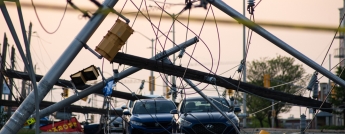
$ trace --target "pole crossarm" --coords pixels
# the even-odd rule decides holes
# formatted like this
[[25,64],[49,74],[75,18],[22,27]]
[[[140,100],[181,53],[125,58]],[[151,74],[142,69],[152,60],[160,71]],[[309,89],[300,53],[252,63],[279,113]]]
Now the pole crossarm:
[[[150,60],[145,58],[135,56],[122,53],[118,53],[113,60],[113,62],[124,64],[158,72],[164,73],[169,75],[173,75],[178,77],[182,77],[193,80],[210,84],[216,84],[227,89],[237,89],[238,82],[240,81],[236,80],[217,75],[214,75],[207,73],[191,69],[187,69],[183,67],[170,64],[163,63],[159,61]],[[262,87],[242,82],[239,85],[239,91],[245,92],[257,95],[262,97],[276,100],[280,101],[308,107],[319,107],[322,102],[315,100],[282,92],[276,91]],[[321,109],[328,112],[332,111],[330,103],[324,103]],[[209,76],[215,77],[217,82],[211,83],[206,81],[205,77],[211,77]]]
[[[13,78],[15,78],[25,80],[31,80],[26,72],[21,72],[13,70],[5,70],[3,74],[8,77]],[[120,91],[116,90],[113,90],[111,95],[112,97],[124,99],[129,100],[137,100],[137,98],[130,93]],[[71,82],[63,79],[59,79],[55,84],[55,85],[65,87],[72,87]],[[92,85],[84,85],[82,86],[77,86],[76,88],[80,90],[83,90],[91,86]],[[135,95],[140,99],[147,99],[151,97],[148,97],[140,95]],[[36,75],[36,80],[39,81],[41,80],[43,76],[41,75]],[[104,95],[102,90],[98,90],[93,93],[100,94]]]
[[[65,110],[63,106],[60,110],[61,111],[70,112],[87,113],[104,114],[105,114],[108,112],[104,109],[97,108],[85,106],[72,105],[68,105],[70,106],[65,106]],[[2,100],[1,102],[0,100],[0,105],[5,106],[13,106],[18,107],[19,105],[16,101]],[[40,104],[40,108],[45,108],[50,106],[56,103],[57,102],[53,102],[43,101]],[[116,112],[115,114],[115,110],[110,110],[110,113],[114,115],[118,114],[121,115],[122,115],[122,110],[116,110]]]

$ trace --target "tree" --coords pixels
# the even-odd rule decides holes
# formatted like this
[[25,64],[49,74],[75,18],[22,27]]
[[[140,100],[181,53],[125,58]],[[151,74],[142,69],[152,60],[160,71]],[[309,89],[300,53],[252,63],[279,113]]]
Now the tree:
[[[276,58],[269,59],[267,58],[262,58],[259,60],[255,60],[247,65],[247,76],[248,82],[259,86],[263,86],[263,78],[264,74],[270,74],[270,83],[271,87],[286,83],[287,82],[295,81],[294,83],[286,84],[281,86],[275,87],[271,90],[275,90],[291,94],[298,95],[304,94],[305,90],[302,89],[305,87],[305,81],[303,78],[305,73],[305,69],[300,64],[294,64],[295,60],[294,58],[286,57],[278,55]],[[262,122],[265,117],[269,116],[268,113],[271,113],[271,108],[266,108],[271,105],[271,100],[269,99],[250,94],[247,97],[247,105],[249,113],[255,113],[254,118],[258,119],[263,128],[263,122]],[[276,114],[275,119],[275,126],[279,126],[278,119],[278,115],[281,113],[289,112],[292,106],[285,103],[279,103],[274,106]],[[260,112],[256,111],[263,110]],[[271,125],[271,122],[268,123]]]
[[[330,102],[336,107],[340,107],[342,106],[343,108],[345,100],[344,95],[345,97],[345,92],[344,87],[338,86],[336,86],[332,89],[332,93],[330,97],[329,98]],[[337,67],[336,74],[338,76],[342,79],[345,80],[345,74],[344,67]],[[345,111],[343,110],[333,110],[333,114],[344,114],[345,116]]]
[[6,114],[2,108],[0,110],[0,130],[2,128],[9,118],[7,112]]

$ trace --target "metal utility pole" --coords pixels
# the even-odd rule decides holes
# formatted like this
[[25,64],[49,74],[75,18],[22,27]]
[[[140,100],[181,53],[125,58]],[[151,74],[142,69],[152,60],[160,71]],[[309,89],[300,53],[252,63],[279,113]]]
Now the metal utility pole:
[[[11,70],[13,70],[15,66],[15,50],[14,46],[12,46],[11,53]],[[12,95],[14,95],[13,92],[13,78],[9,78],[9,83],[10,83],[9,87],[10,93],[8,96],[8,100],[11,101],[12,99]],[[10,116],[11,116],[12,112],[11,114],[12,110],[12,107],[9,106],[7,110],[7,115]]]
[[[338,53],[339,51],[338,55],[335,55],[336,58],[339,58],[340,66],[343,67],[345,66],[345,62],[343,60],[345,57],[344,58],[345,54],[345,37],[344,37],[345,35],[343,31],[339,31],[339,38],[340,36],[339,43],[339,48]],[[343,2],[343,7],[341,8],[339,8],[339,12],[340,16],[339,14],[340,17],[339,18],[341,26],[342,27],[344,27],[345,25],[344,21],[341,20],[343,16],[344,12],[345,13],[344,9],[345,11],[345,0]]]
[[[22,80],[22,88],[21,92],[23,99],[25,99],[27,95],[26,96],[27,92],[25,91],[27,91],[26,87],[26,83],[27,81],[26,80]],[[29,25],[28,40],[29,47],[30,49],[31,37],[32,29],[32,25],[31,21]],[[24,68],[24,72],[27,72],[27,69],[25,65]],[[27,55],[26,55],[27,57],[29,56]],[[25,36],[24,34],[23,36]]]
[[[172,89],[171,94],[172,92],[171,97],[173,102],[177,101],[176,100],[176,91],[177,93],[176,84],[176,77],[174,76],[170,77],[172,78]],[[175,14],[172,15],[173,19],[173,32],[172,30],[173,34],[173,44],[175,44]],[[176,61],[175,57],[175,54],[173,54],[173,63],[175,66],[175,59]]]
[[[99,13],[94,14],[72,42],[48,72],[42,79],[39,83],[37,88],[39,93],[37,97],[39,103],[53,86],[53,85],[67,68],[83,47],[83,45],[87,42],[94,32],[104,19],[109,12],[109,10],[105,10],[105,12]],[[1,130],[0,133],[1,134],[17,133],[18,131],[34,110],[35,101],[34,100],[35,96],[32,91],[7,122]],[[19,50],[20,43],[12,22],[7,11],[4,1],[0,1],[0,7],[9,28],[13,37]],[[119,1],[117,0],[106,0],[103,4],[103,8],[98,10],[111,8]],[[26,57],[21,53],[24,62],[28,65],[25,61],[23,57]]]
[[[243,63],[244,61],[243,66],[243,82],[246,82],[246,55],[247,52],[246,45],[245,25],[243,25]],[[243,115],[244,113],[243,120],[243,128],[246,128],[246,122],[247,112],[246,108],[247,106],[246,107],[247,100],[246,102],[247,94],[246,92],[243,92]],[[245,5],[245,0],[243,0],[243,16],[245,16],[246,9],[245,7],[246,3]]]
[[[104,83],[102,82],[100,82],[78,93],[78,95],[76,95],[76,94],[65,99],[46,108],[41,110],[40,113],[40,117],[43,117],[52,113],[67,105],[69,105],[78,100],[103,88],[104,87]],[[183,43],[163,52],[160,53],[149,59],[154,60],[160,60],[169,56],[179,51],[180,50],[190,46],[195,43],[199,41],[197,37],[195,37]],[[120,80],[142,69],[143,68],[134,67],[132,67],[123,71],[118,74],[118,80]],[[113,77],[111,77],[107,79],[105,80],[108,81],[115,79]]]
[[[6,59],[7,51],[7,46],[8,46],[6,33],[4,33],[3,48],[2,52],[1,63],[0,69],[2,72],[5,68]],[[3,98],[2,99],[3,92],[3,84],[4,80],[3,77],[0,77],[0,102]]]
[[[149,80],[150,87],[149,85],[150,89],[150,94],[153,95],[154,85],[155,87],[154,82],[155,81],[154,78],[153,71],[151,71],[150,74],[150,80],[149,78],[150,82]],[[151,44],[152,42],[151,49],[151,57],[153,57],[154,53],[154,46],[153,48],[154,44],[154,39],[151,39]]]
[[304,55],[281,40],[260,26],[253,22],[232,8],[221,0],[207,0],[208,2],[216,7],[225,13],[232,17],[239,22],[242,23],[255,32],[274,44],[290,54],[315,70],[320,73],[334,81],[336,83],[343,87],[345,87],[345,81],[340,78],[336,76],[331,72],[321,66],[320,65]]

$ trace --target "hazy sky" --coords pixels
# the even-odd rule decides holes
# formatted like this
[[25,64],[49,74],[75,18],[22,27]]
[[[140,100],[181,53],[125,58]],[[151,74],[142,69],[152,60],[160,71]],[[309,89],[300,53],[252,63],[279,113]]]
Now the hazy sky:
[[[313,25],[318,26],[337,27],[339,23],[339,8],[343,6],[343,1],[339,0],[333,0],[329,1],[323,0],[262,0],[254,12],[256,22],[264,22],[288,24]],[[22,8],[26,29],[31,21],[34,33],[31,42],[31,51],[34,64],[37,65],[37,73],[44,75],[61,55],[89,19],[80,18],[81,13],[79,12],[68,10],[65,15],[60,27],[55,34],[47,34],[42,28],[39,23],[32,6],[28,6]],[[208,67],[211,67],[212,59],[214,63],[220,59],[220,65],[216,74],[220,74],[238,65],[243,57],[243,33],[241,25],[233,24],[217,24],[220,40],[218,40],[216,24],[208,21],[202,29],[201,38],[206,44],[200,42],[196,45],[193,57]],[[334,35],[334,31],[321,31],[286,28],[276,28],[263,26],[270,32],[320,65],[324,57],[327,56],[323,66],[328,69],[329,65],[328,55],[326,52]],[[112,65],[106,60],[100,60],[88,51],[83,48],[60,78],[70,80],[69,75],[93,64],[104,69],[104,75],[108,78],[112,73],[112,68],[117,68],[117,64]],[[264,57],[274,57],[278,55],[291,56],[262,37],[254,33],[252,37],[247,60],[250,61]],[[54,1],[34,0],[35,4],[47,4],[59,6],[62,9],[54,10],[49,10],[37,8],[38,15],[44,27],[51,32],[56,29],[63,14],[63,7],[67,4],[65,0]],[[134,33],[129,39],[127,45],[127,53],[148,58],[151,57],[151,42],[140,34]],[[90,47],[94,49],[114,23],[118,15],[110,14],[102,23],[87,43]],[[134,24],[133,29],[144,34],[150,38],[154,38],[155,35],[151,26],[146,19],[139,17]],[[136,91],[141,83],[131,78],[148,80],[149,71],[143,70],[125,79],[126,84],[132,91]],[[186,27],[176,22],[176,43],[179,44],[186,40],[196,36],[190,32],[186,35]],[[7,7],[23,47],[22,36],[16,8],[7,4]],[[10,46],[15,44],[3,17],[0,17],[0,36],[2,45],[3,33],[6,32]],[[115,7],[118,12],[123,6],[125,11],[137,11],[131,1],[120,0]],[[225,0],[231,7],[242,13],[243,0]],[[96,9],[95,5],[86,0],[72,0],[78,6]],[[162,32],[168,32],[172,22],[171,20],[162,20],[159,27]],[[201,22],[191,22],[188,27],[199,35],[202,24]],[[199,8],[195,8],[191,10],[191,16],[205,16],[206,10]],[[216,19],[232,19],[225,14],[213,7]],[[20,55],[17,50],[16,54],[17,70],[23,70],[23,66]],[[156,82],[156,94],[162,94],[162,81],[159,77]],[[181,10],[184,6],[172,6],[165,10],[171,13],[176,13]],[[334,49],[339,47],[339,40],[336,39],[330,49],[330,54],[334,54]],[[176,62],[186,66],[190,57],[185,56],[180,62],[179,58]],[[292,112],[284,115],[283,117],[293,114],[297,117],[299,113],[299,108],[293,108]],[[297,60],[297,64],[303,64],[303,66],[309,74],[315,71]],[[236,68],[222,75],[228,77],[234,74]],[[340,61],[332,56],[331,61],[332,67]],[[214,87],[209,85],[207,93],[214,93]],[[134,21],[134,15],[127,16],[131,21],[130,26],[132,26]],[[197,70],[206,71],[199,66],[189,66]],[[153,19],[152,21],[157,27],[159,24],[159,19]],[[183,3],[184,1],[169,0],[166,2]],[[146,84],[143,93],[148,94],[148,84]],[[172,47],[172,43],[167,40],[166,48]],[[134,0],[134,2],[139,8],[141,0]],[[193,51],[193,46],[186,50],[190,55]],[[116,89],[128,92],[122,85]],[[59,91],[55,95],[56,101],[60,100]],[[163,49],[157,42],[157,52]],[[30,1],[22,1],[23,5],[30,4]],[[147,5],[156,5],[151,1],[147,1]],[[151,10],[150,13],[161,13],[157,10]],[[159,39],[164,46],[164,37]],[[213,18],[211,10],[208,18]],[[327,82],[328,80],[324,78],[320,82]],[[217,71],[214,64],[212,71]],[[187,21],[182,21],[183,24],[187,25]],[[184,12],[183,15],[188,15],[188,12]],[[123,65],[119,68],[122,72]],[[156,78],[160,73],[155,73]],[[172,39],[172,33],[168,36]],[[234,77],[238,79],[238,73]],[[8,59],[6,63],[11,63]],[[16,83],[20,87],[21,83]],[[221,92],[224,89],[219,88]],[[246,16],[249,16],[246,11]]]

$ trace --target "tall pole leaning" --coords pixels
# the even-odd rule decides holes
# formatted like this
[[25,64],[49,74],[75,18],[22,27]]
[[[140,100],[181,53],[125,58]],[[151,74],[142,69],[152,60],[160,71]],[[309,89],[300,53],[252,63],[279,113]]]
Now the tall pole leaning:
[[[242,75],[243,79],[243,82],[246,82],[246,57],[247,53],[246,44],[245,25],[243,25],[243,63],[244,61],[243,66],[243,71],[242,69],[243,73]],[[245,92],[243,92],[243,115],[244,113],[243,120],[243,128],[246,128],[247,120],[246,122],[247,112],[247,93]],[[245,16],[245,0],[243,0],[243,16]]]
[[239,22],[243,24],[258,34],[288,53],[298,59],[302,62],[309,66],[333,81],[343,87],[345,87],[345,81],[340,78],[336,76],[331,72],[321,66],[295,49],[266,30],[257,24],[251,21],[247,18],[238,12],[222,1],[220,0],[207,0],[209,3],[216,7],[220,10],[232,17]]
[[[40,114],[40,117],[43,117],[52,113],[67,105],[69,105],[82,98],[97,91],[98,90],[102,89],[104,86],[103,82],[100,82],[78,93],[78,95],[73,95],[63,100],[41,110],[39,114]],[[184,49],[194,44],[199,41],[197,37],[195,37],[190,39],[185,42],[178,45],[170,49],[157,54],[151,58],[149,59],[154,60],[160,60],[169,56],[179,51],[179,50]],[[136,67],[132,67],[123,71],[118,74],[118,80],[120,80],[142,69],[137,67]],[[115,78],[113,77],[111,77],[107,79],[104,81],[109,81]]]
[[[44,97],[53,86],[58,79],[77,55],[83,47],[83,43],[87,42],[94,32],[105,18],[109,12],[109,10],[105,10],[105,13],[97,13],[92,16],[87,24],[83,28],[76,37],[62,54],[45,76],[41,80],[38,85],[38,101],[42,101]],[[6,123],[2,129],[1,128],[0,134],[17,133],[23,125],[27,118],[31,115],[34,110],[34,95],[32,91],[28,96],[22,103],[17,110]],[[106,0],[103,4],[103,8],[98,10],[100,10],[111,7],[112,8],[119,0]],[[8,26],[14,26],[8,21],[6,21]],[[14,35],[16,31],[11,31],[12,35]],[[0,5],[2,10],[3,12],[3,5]],[[5,16],[4,12],[3,13]]]
[[[0,67],[1,71],[4,70],[6,61],[7,50],[7,46],[8,46],[6,33],[4,33],[3,47],[1,55],[1,63]],[[3,98],[2,99],[3,92],[3,77],[0,77],[0,102]]]

